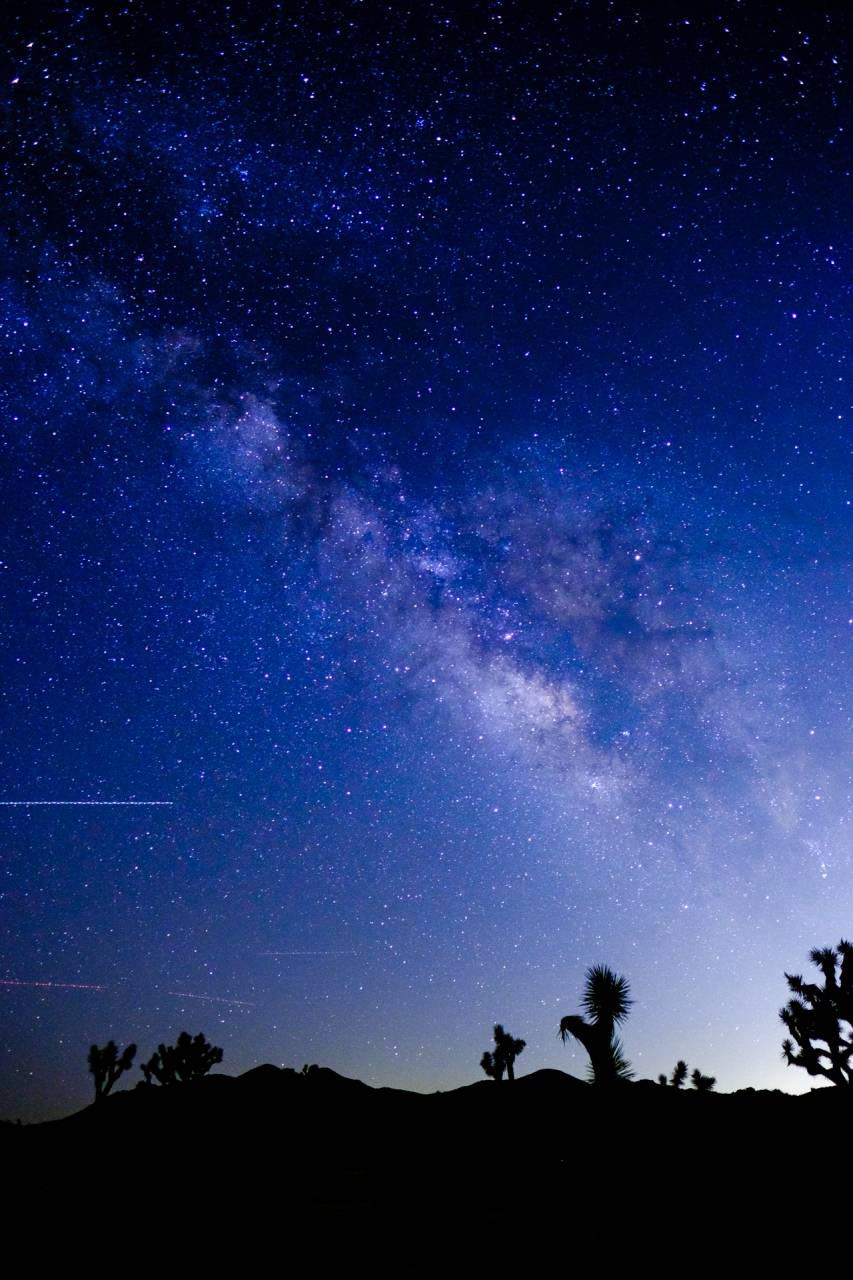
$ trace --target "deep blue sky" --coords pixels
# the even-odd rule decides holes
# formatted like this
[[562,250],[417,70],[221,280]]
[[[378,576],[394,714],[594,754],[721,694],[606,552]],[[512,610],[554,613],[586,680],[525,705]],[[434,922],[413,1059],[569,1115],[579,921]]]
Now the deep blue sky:
[[657,1075],[682,1055],[727,1087],[810,1085],[780,1060],[783,970],[803,970],[808,950],[853,934],[853,868],[845,823],[849,793],[850,98],[844,20],[837,8],[572,4],[530,15],[521,4],[383,4],[165,5],[13,5],[2,39],[4,165],[0,801],[158,800],[168,807],[0,807],[0,1114],[38,1119],[86,1102],[88,1043],[136,1040],[145,1054],[186,1026],[225,1047],[224,1070],[315,1060],[373,1083],[432,1089],[470,1081],[498,1019],[529,1042],[518,1068],[586,1066],[555,1037],[560,1015],[577,1010],[585,966],[602,961],[628,975],[636,1000],[624,1039],[638,1075]]

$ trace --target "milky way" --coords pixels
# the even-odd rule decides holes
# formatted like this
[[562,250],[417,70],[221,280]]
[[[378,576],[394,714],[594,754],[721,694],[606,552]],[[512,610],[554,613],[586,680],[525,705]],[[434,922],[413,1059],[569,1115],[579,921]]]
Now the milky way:
[[709,16],[662,16],[618,4],[530,17],[521,5],[325,5],[167,6],[22,7],[4,20],[3,382],[2,707],[1,1114],[39,1119],[87,1101],[86,1048],[110,1038],[143,1046],[201,1029],[226,1051],[222,1069],[316,1061],[375,1083],[441,1089],[473,1079],[496,1020],[527,1040],[523,1064],[584,1072],[583,1055],[559,1044],[559,1016],[575,1010],[586,965],[603,961],[630,977],[635,1003],[623,1038],[637,1074],[654,1077],[683,1056],[728,1087],[809,1087],[780,1057],[784,973],[853,930],[853,869],[845,823],[849,793],[849,288],[848,55],[840,16],[724,4]]

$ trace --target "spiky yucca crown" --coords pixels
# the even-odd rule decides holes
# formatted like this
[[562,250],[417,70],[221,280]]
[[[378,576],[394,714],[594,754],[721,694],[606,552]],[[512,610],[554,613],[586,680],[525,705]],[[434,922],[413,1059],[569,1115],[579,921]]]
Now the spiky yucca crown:
[[587,970],[582,1005],[586,1012],[598,1021],[607,1019],[617,1023],[625,1019],[633,1002],[630,996],[630,987],[626,977],[616,975],[607,965],[595,965]]

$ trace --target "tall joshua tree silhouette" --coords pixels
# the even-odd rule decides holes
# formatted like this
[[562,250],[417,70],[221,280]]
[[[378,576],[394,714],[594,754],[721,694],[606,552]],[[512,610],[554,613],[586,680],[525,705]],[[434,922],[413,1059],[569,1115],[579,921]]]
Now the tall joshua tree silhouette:
[[571,1035],[582,1044],[589,1056],[591,1079],[597,1084],[611,1084],[631,1079],[633,1075],[630,1064],[624,1056],[622,1043],[616,1035],[616,1026],[627,1017],[632,1002],[628,980],[602,964],[588,968],[581,1003],[587,1016],[569,1015],[561,1019],[559,1032],[564,1044]]
[[128,1045],[120,1056],[115,1042],[111,1040],[102,1048],[96,1045],[91,1045],[88,1056],[88,1067],[94,1078],[95,1090],[95,1100],[100,1101],[108,1095],[119,1077],[131,1067],[137,1048],[135,1044]]
[[497,1082],[501,1082],[505,1070],[509,1081],[514,1081],[514,1061],[527,1045],[524,1040],[515,1038],[505,1031],[502,1025],[498,1024],[494,1028],[494,1036],[495,1048],[493,1052],[484,1052],[480,1065],[486,1074]]
[[820,970],[824,978],[823,986],[813,983],[806,983],[800,975],[784,974],[793,997],[780,1012],[780,1017],[793,1038],[786,1038],[782,1046],[783,1057],[788,1065],[802,1066],[811,1076],[821,1075],[840,1086],[853,1087],[853,948],[852,944],[842,939],[836,948],[812,949],[810,959]]

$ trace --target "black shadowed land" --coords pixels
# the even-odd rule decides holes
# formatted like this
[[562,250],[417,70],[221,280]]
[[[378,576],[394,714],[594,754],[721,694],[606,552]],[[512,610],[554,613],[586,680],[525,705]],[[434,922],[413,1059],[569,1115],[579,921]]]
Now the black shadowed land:
[[[191,1209],[275,1204],[277,1214],[302,1208],[337,1219],[340,1213],[423,1216],[498,1209],[580,1216],[585,1232],[607,1224],[617,1196],[621,1220],[660,1216],[662,1191],[676,1169],[685,1200],[678,1208],[678,1230],[705,1211],[742,1213],[765,1196],[778,1205],[791,1182],[812,1166],[838,1169],[838,1141],[853,1119],[853,1099],[848,1088],[824,1087],[800,1096],[747,1089],[731,1094],[672,1088],[641,1079],[607,1090],[554,1069],[536,1070],[506,1085],[487,1079],[447,1092],[424,1095],[391,1088],[373,1088],[317,1065],[304,1072],[266,1064],[235,1078],[220,1073],[168,1088],[151,1086],[117,1092],[67,1119],[31,1126],[4,1125],[5,1159],[41,1197],[66,1195],[80,1177],[88,1187],[93,1178],[84,1171],[126,1164],[131,1185],[164,1185]],[[129,1194],[118,1185],[107,1196]]]
[[[612,1215],[646,1225],[659,1213],[661,1192],[676,1169],[686,1200],[679,1210],[680,1229],[710,1213],[749,1218],[764,1203],[783,1202],[792,1182],[810,1168],[839,1169],[839,1139],[853,1119],[853,1091],[850,1087],[852,948],[846,942],[811,956],[825,977],[822,988],[789,977],[795,998],[780,1015],[801,1048],[796,1056],[787,1041],[783,1051],[790,1064],[837,1081],[802,1095],[746,1089],[730,1094],[715,1093],[713,1079],[694,1069],[679,1061],[669,1079],[634,1080],[614,1031],[631,1007],[628,982],[601,965],[588,970],[582,1004],[587,1016],[569,1015],[560,1021],[558,1034],[577,1036],[591,1055],[589,1081],[552,1069],[535,1070],[499,1087],[503,1072],[450,1091],[425,1095],[392,1088],[374,1088],[315,1064],[302,1070],[265,1064],[236,1077],[208,1074],[223,1054],[202,1035],[182,1035],[142,1067],[144,1079],[134,1088],[98,1093],[96,1102],[65,1119],[34,1125],[0,1125],[6,1163],[18,1171],[20,1187],[38,1184],[40,1196],[87,1180],[83,1170],[125,1163],[140,1178],[179,1179],[183,1201],[196,1207],[275,1194],[290,1206],[327,1212],[434,1214],[455,1209],[513,1207],[580,1214],[585,1231],[615,1226]],[[515,1058],[525,1046],[497,1025],[494,1055]],[[113,1043],[89,1056],[97,1087],[103,1057],[129,1066],[132,1045],[121,1060]]]

